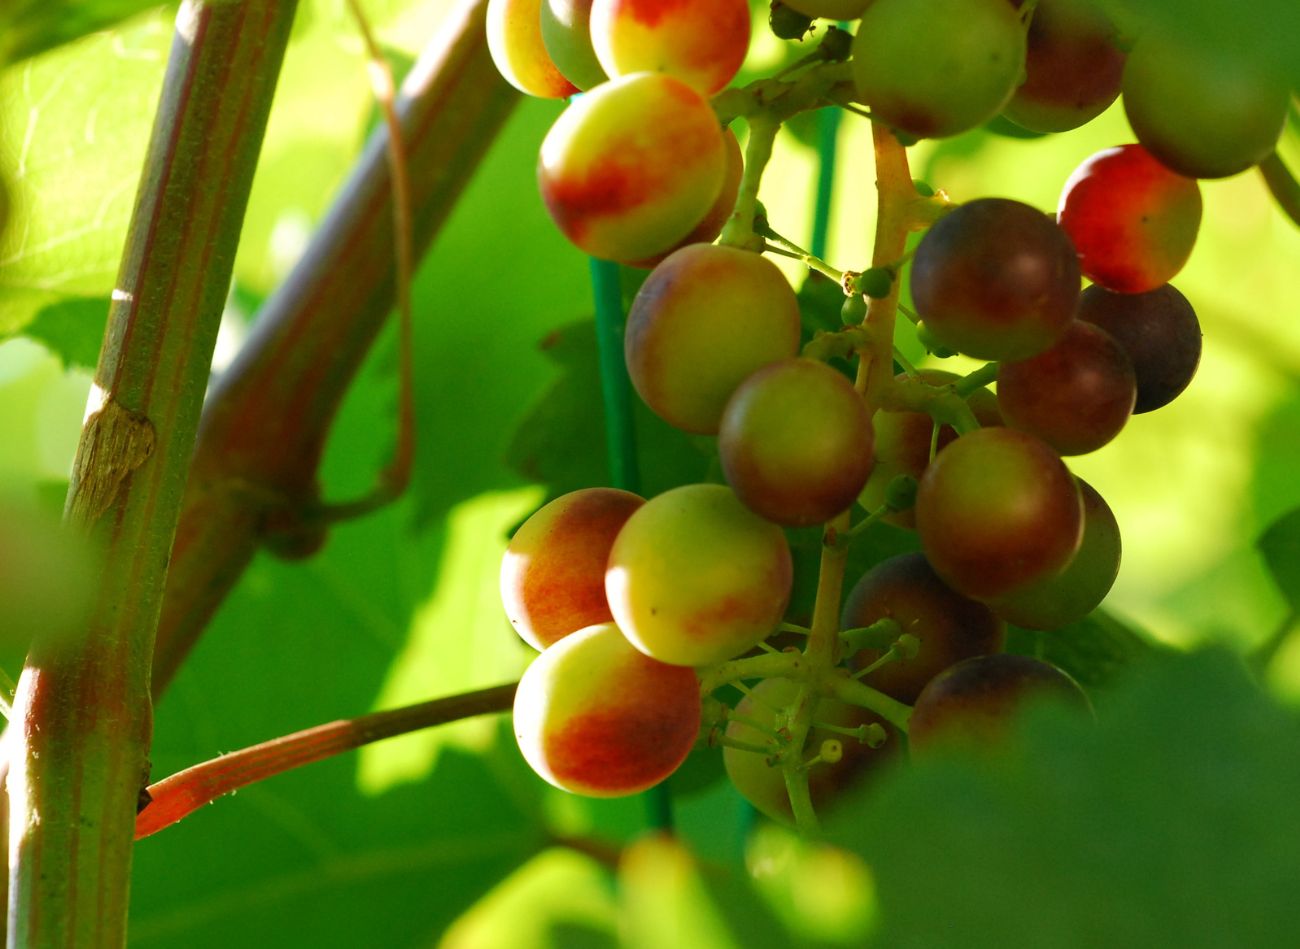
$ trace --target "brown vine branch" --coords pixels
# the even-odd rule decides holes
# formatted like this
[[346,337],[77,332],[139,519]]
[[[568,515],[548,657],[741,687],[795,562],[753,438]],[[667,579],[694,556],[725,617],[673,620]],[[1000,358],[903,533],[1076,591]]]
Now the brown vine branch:
[[9,946],[99,947],[125,945],[134,812],[146,771],[151,731],[150,666],[165,577],[206,382],[257,158],[296,7],[292,0],[248,0],[236,5],[189,0],[179,9],[173,43],[71,482],[66,510],[68,521],[91,537],[104,554],[92,611],[82,636],[35,640],[20,680],[9,735]]
[[135,836],[137,840],[151,835],[175,823],[201,807],[236,790],[296,768],[385,739],[471,717],[509,710],[518,683],[503,685],[317,726],[218,757],[177,773],[147,787],[149,802],[136,817]]
[[[346,390],[392,308],[397,284],[391,242],[394,218],[387,129],[375,132],[356,168],[300,263],[262,308],[253,334],[234,364],[216,384],[204,412],[172,559],[155,650],[154,693],[164,690],[210,618],[264,541],[286,555],[307,555],[321,543],[323,526],[303,517],[318,509],[316,472],[332,420]],[[448,17],[444,32],[427,48],[404,81],[395,107],[403,129],[409,168],[413,259],[422,254],[442,225],[519,96],[499,76],[488,54],[484,25],[485,0],[467,0]]]
[[1296,225],[1300,227],[1300,185],[1277,153],[1273,153],[1262,161],[1258,167],[1277,205]]

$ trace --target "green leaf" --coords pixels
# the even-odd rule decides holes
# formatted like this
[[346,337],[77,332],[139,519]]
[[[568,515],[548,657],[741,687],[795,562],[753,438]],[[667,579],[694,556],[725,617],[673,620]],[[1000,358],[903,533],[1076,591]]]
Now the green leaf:
[[4,52],[11,62],[31,57],[58,46],[64,45],[91,33],[106,29],[138,13],[161,6],[159,0],[20,0],[4,22],[7,46]]
[[1274,581],[1293,611],[1300,608],[1300,508],[1296,508],[1280,516],[1267,527],[1257,541],[1257,546]]
[[61,360],[65,368],[81,368],[93,370],[96,366],[103,339],[110,301],[106,298],[92,297],[72,297],[49,305],[40,310],[24,331],[24,335],[41,343]]
[[1153,655],[1160,647],[1108,612],[1099,609],[1081,620],[1060,629],[1046,632],[1009,627],[1007,651],[1031,655],[1052,663],[1069,673],[1086,689],[1109,686],[1125,674],[1130,666]]
[[0,164],[12,194],[12,214],[0,242],[0,339],[22,331],[40,312],[65,302],[108,297],[114,285],[171,38],[170,22],[154,15],[112,32],[99,34],[13,66],[0,75]]
[[1143,662],[1120,688],[1099,703],[1097,725],[1049,707],[1027,717],[1011,743],[986,760],[955,758],[917,762],[888,776],[847,815],[830,822],[831,837],[864,854],[875,874],[880,901],[879,946],[976,949],[1013,946],[1058,949],[1110,946],[1290,946],[1300,928],[1300,909],[1293,898],[1296,853],[1300,852],[1300,823],[1291,818],[1300,789],[1300,717],[1274,703],[1247,677],[1238,658],[1223,650]]

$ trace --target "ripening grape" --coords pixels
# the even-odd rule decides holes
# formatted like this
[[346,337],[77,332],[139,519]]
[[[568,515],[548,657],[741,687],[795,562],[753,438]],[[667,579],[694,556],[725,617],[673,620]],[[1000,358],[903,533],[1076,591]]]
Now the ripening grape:
[[1025,27],[1007,0],[873,0],[862,15],[853,45],[852,66],[858,94],[876,117],[914,138],[945,137],[969,130],[991,119],[1002,109],[1020,81],[1025,62]]
[[1286,80],[1270,73],[1261,60],[1222,44],[1213,45],[1180,40],[1168,34],[1148,34],[1141,37],[1130,54],[1123,78],[1123,100],[1126,114],[1138,140],[1162,163],[1179,174],[1196,178],[1222,178],[1242,172],[1268,156],[1275,148],[1286,120],[1289,96]]
[[529,95],[545,98],[565,98],[579,91],[560,71],[548,53],[542,39],[540,20],[541,0],[489,0],[486,13],[486,36],[490,55],[499,72],[512,86]]
[[724,661],[747,651],[772,632],[782,618],[792,587],[792,560],[783,530],[749,511],[725,485],[697,484],[679,487],[652,498],[629,519],[615,541],[607,566],[606,591],[613,616],[626,637],[641,651],[666,663],[694,666]]
[[960,437],[938,454],[921,477],[916,498],[916,525],[922,549],[937,574],[958,592],[979,600],[998,598],[1063,570],[1079,548],[1083,523],[1082,501],[1075,480],[1057,454],[1037,438],[1009,428],[984,428]]
[[861,396],[842,374],[818,360],[799,358],[774,363],[752,374],[739,386],[727,404],[720,424],[719,451],[724,474],[739,498],[753,511],[775,522],[790,526],[804,526],[824,522],[850,507],[866,481],[872,467],[871,424]]
[[1075,245],[1083,275],[1108,289],[1124,293],[1143,293],[1165,284],[1179,272],[1191,254],[1201,219],[1202,204],[1199,186],[1194,179],[1172,172],[1140,145],[1130,144],[1097,152],[1078,167],[1064,185],[1058,213],[1059,223]]
[[751,22],[747,0],[596,0],[591,2],[590,37],[598,60],[611,77],[643,71],[657,71],[673,75],[707,96],[722,90],[738,71],[748,50]]
[[692,670],[659,662],[634,649],[613,623],[605,623],[574,632],[542,653],[526,669],[516,693],[513,715],[514,730],[522,755],[537,774],[558,788],[592,797],[614,797],[637,793],[659,783],[679,767],[698,737],[701,709],[698,680]]
[[1095,285],[1086,289],[1081,297],[1077,319],[1098,325],[1112,335],[1129,356],[1135,371],[1137,393],[1134,414],[1144,413],[1166,405],[1185,389],[1195,374],[1201,354],[1202,334],[1194,309],[1182,294],[1170,284],[1142,294],[1117,294]]
[[800,342],[800,316],[796,296],[778,267],[758,254],[732,247],[697,244],[675,251],[652,271],[637,294],[629,311],[625,339],[625,360],[632,383],[646,404],[669,423],[691,433],[716,434],[725,406],[738,385],[753,372],[770,363],[796,356]]
[[1076,320],[1051,348],[1026,360],[1001,362],[997,375],[998,399],[1006,424],[1040,438],[1061,455],[1079,455],[1091,452],[1111,441],[1124,427],[1132,413],[1137,392],[1134,368],[1122,346],[1101,327]]
[[538,172],[541,194],[549,213],[568,239],[591,256],[618,261],[640,260],[662,252],[689,233],[706,215],[721,190],[726,162],[722,130],[708,102],[680,80],[658,73],[638,73],[605,82],[572,103],[554,124],[542,142]]
[[930,333],[942,344],[972,357],[995,360],[1027,358],[1049,347],[1072,321],[1080,290],[1079,264],[1070,239],[1047,215],[1028,205],[1010,199],[984,198],[961,205],[933,225],[916,248],[909,281],[916,308]]
[[1055,701],[1091,716],[1091,705],[1085,693],[1069,675],[1051,664],[1023,655],[999,654],[963,660],[934,678],[917,699],[909,724],[909,745],[913,756],[934,754],[948,748],[962,748],[973,751],[993,750],[1004,741],[1009,724],[1030,704]]
[[[928,413],[917,411],[879,410],[872,416],[875,464],[861,497],[862,503],[869,510],[876,510],[884,501],[888,486],[897,476],[906,475],[918,480],[930,460],[930,450],[935,422]],[[967,403],[981,426],[1002,425],[1003,421],[996,396],[985,388],[978,388],[965,398]],[[919,373],[921,381],[933,386],[949,385],[960,380],[957,374],[935,369],[922,369]],[[914,528],[914,509],[909,508],[886,515],[885,519],[899,527]],[[935,451],[943,448],[958,436],[950,425],[940,425]],[[903,382],[909,377],[904,372],[896,377],[896,381]]]
[[738,141],[731,129],[724,129],[723,135],[726,157],[723,183],[718,196],[699,224],[687,235],[667,250],[644,260],[628,261],[627,265],[644,269],[653,269],[673,252],[691,244],[709,244],[718,238],[735,207],[744,170],[743,157]]
[[[848,594],[842,611],[841,626],[846,629],[864,627],[884,618],[893,618],[904,632],[916,636],[920,644],[915,658],[891,660],[864,679],[869,685],[905,703],[912,703],[932,677],[962,659],[1001,651],[1005,637],[1005,624],[985,605],[960,595],[942,582],[921,553],[910,553],[884,560],[861,577]],[[853,657],[853,667],[861,670],[881,658],[882,650],[863,649]]]
[[783,0],[786,6],[809,17],[844,21],[858,19],[872,0]]
[[500,572],[500,591],[507,616],[519,635],[539,652],[573,631],[613,619],[605,595],[605,571],[610,549],[627,518],[645,502],[634,493],[610,488],[587,488],[566,494],[544,505],[521,525],[507,545]]
[[[1099,115],[1119,96],[1126,54],[1117,46],[1117,28],[1094,0],[1040,0],[1032,15],[1028,31],[1025,81],[1018,87],[1004,111],[1008,118],[1025,128],[1040,132],[1059,132],[1077,128]],[[1022,0],[1012,0],[1017,9],[1023,5]]]
[[580,89],[587,90],[603,82],[608,78],[598,61],[592,45],[589,27],[591,0],[542,0],[540,11],[541,36],[546,49],[560,72]]
[[[840,741],[844,754],[837,763],[817,763],[808,772],[809,790],[814,809],[821,813],[845,790],[896,757],[900,745],[887,724],[865,709],[822,697],[817,704],[813,717],[815,723],[848,728],[878,724],[890,733],[884,744],[875,749],[851,736],[814,726],[809,732],[805,747],[805,758],[814,756],[824,740],[833,739]],[[729,778],[738,791],[760,812],[779,822],[790,824],[794,821],[781,767],[766,763],[770,756],[724,745],[723,760]],[[787,725],[782,714],[797,697],[798,684],[786,679],[764,679],[735,708],[737,718],[727,722],[726,737],[751,745],[770,745],[774,753],[778,747],[768,732]]]
[[1101,604],[1117,577],[1121,559],[1121,540],[1119,527],[1113,512],[1096,490],[1080,478],[1078,482],[1084,506],[1084,530],[1079,550],[1064,572],[1057,576],[1034,583],[1004,598],[991,602],[990,606],[999,616],[1021,627],[1043,630],[1057,629],[1084,618]]

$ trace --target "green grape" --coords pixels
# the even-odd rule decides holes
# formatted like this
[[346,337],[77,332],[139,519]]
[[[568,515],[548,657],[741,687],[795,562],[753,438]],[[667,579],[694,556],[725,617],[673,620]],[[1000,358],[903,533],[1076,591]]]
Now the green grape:
[[773,631],[782,618],[792,587],[792,559],[783,531],[745,508],[730,489],[722,485],[696,484],[674,489],[652,498],[629,519],[615,541],[607,565],[606,594],[616,623],[634,645],[649,656],[676,665],[699,666],[728,660],[752,648]]
[[1025,26],[1007,0],[874,0],[862,15],[853,46],[852,66],[858,94],[876,117],[915,139],[951,136],[973,128],[993,118],[1002,109],[1021,80],[1026,55]]
[[541,36],[546,49],[559,71],[580,89],[587,90],[607,80],[607,76],[600,65],[592,46],[589,25],[591,0],[542,0],[540,11]]

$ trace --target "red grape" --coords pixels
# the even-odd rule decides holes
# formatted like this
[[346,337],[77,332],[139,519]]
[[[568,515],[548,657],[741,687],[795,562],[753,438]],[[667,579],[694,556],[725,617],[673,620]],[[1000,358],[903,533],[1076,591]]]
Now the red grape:
[[751,22],[747,0],[592,0],[590,26],[592,43],[601,65],[611,77],[643,71],[659,71],[678,77],[705,96],[718,92],[735,76],[748,50]]
[[558,69],[548,53],[542,39],[540,17],[541,0],[489,0],[486,15],[486,36],[490,54],[499,72],[514,87],[527,94],[545,98],[565,98],[579,91]]

